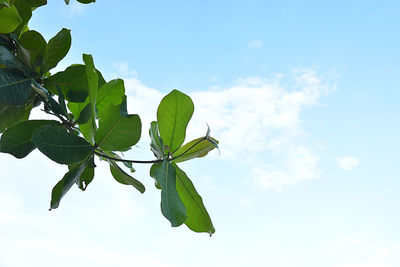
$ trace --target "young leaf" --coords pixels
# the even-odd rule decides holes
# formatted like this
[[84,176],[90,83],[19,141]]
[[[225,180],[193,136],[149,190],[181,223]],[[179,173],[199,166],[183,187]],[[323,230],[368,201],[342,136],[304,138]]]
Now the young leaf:
[[16,7],[14,6],[10,6],[12,7],[4,7],[0,9],[0,33],[9,33],[15,30],[23,21],[21,17],[20,17]]
[[204,139],[204,137],[200,138],[196,138],[198,139],[193,140],[179,148],[172,156],[176,159],[172,160],[177,163],[196,158],[204,157],[209,152],[215,148],[215,144],[208,140],[210,139],[217,143],[218,143],[218,141],[210,137],[209,138],[209,139]]
[[139,181],[129,175],[125,172],[118,166],[114,160],[108,160],[110,167],[110,171],[115,180],[120,183],[126,185],[131,185],[136,188],[136,189],[142,193],[143,193],[145,192],[145,188],[143,184]]
[[186,208],[187,218],[184,223],[193,231],[198,232],[206,232],[210,234],[214,234],[215,230],[210,217],[203,203],[201,196],[197,192],[193,184],[184,171],[183,171],[174,163],[171,165],[175,168],[177,181],[176,182],[176,188],[179,195],[182,201]]
[[165,160],[161,163],[157,163],[152,165],[150,172],[151,177],[155,178],[157,182],[161,185],[161,209],[164,216],[170,221],[172,226],[176,227],[184,223],[187,217],[186,210],[185,206],[180,198],[176,188],[176,173],[175,168],[167,161]]
[[61,60],[65,57],[69,50],[71,45],[71,39],[70,30],[64,28],[54,36],[54,37],[50,39],[43,53],[43,59],[41,67],[41,74],[45,73],[56,66],[60,60]]
[[52,191],[52,196],[50,206],[50,210],[58,208],[60,201],[69,190],[78,180],[84,171],[88,163],[86,161],[78,165],[65,174],[63,178],[55,185]]
[[169,147],[170,152],[174,153],[183,143],[185,138],[187,125],[192,115],[194,110],[194,106],[192,101],[190,97],[184,94],[177,90],[174,90],[164,97],[158,107],[157,114],[157,118],[159,129],[160,135],[163,140],[165,145]]
[[58,163],[63,164],[70,164],[78,162],[85,160],[88,156],[92,154],[93,149],[90,143],[89,143],[84,139],[78,136],[68,133],[63,127],[50,125],[46,125],[39,128],[34,131],[32,136],[32,140],[40,151],[52,160]]
[[154,122],[151,122],[151,126],[149,130],[149,134],[151,138],[151,145],[150,143],[151,149],[152,151],[157,158],[158,159],[160,159],[164,157],[164,146],[163,141],[159,135],[158,127],[158,123],[156,121],[152,121]]
[[17,158],[23,158],[36,148],[36,146],[31,140],[32,135],[35,130],[41,126],[50,124],[55,125],[59,125],[58,121],[46,120],[29,120],[17,124],[9,128],[2,134],[0,142],[0,148],[1,152],[5,153],[9,153]]
[[104,117],[100,118],[99,124],[99,128],[96,133],[95,142],[98,146],[104,150],[109,151],[125,151],[138,142],[140,138],[141,134],[141,123],[140,119],[138,115],[134,115],[122,116],[120,112],[121,106],[117,106],[110,104],[104,113]]

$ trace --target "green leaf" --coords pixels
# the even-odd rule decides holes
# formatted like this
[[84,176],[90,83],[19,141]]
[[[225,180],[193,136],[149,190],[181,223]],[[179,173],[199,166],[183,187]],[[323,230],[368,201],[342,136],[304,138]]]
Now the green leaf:
[[88,156],[92,154],[93,149],[90,143],[89,143],[84,139],[78,136],[69,133],[62,127],[50,125],[46,125],[39,128],[34,131],[32,136],[32,140],[40,151],[52,160],[58,163],[63,164],[70,164],[81,161],[85,160]]
[[90,104],[89,102],[79,114],[79,118],[75,121],[75,123],[80,124],[84,124],[88,122],[92,117],[92,108]]
[[32,108],[32,103],[29,103],[25,105],[16,107],[15,106],[11,106],[0,103],[0,133],[4,131],[6,129],[20,122],[28,119]]
[[198,138],[194,140],[193,140],[179,148],[173,155],[174,159],[173,161],[177,163],[177,162],[181,162],[195,158],[198,158],[203,157],[216,147],[213,143],[208,140],[211,139],[212,140],[216,143],[218,143],[218,141],[210,137],[208,137],[210,138],[205,140],[203,136],[202,138]]
[[12,7],[4,7],[0,9],[0,33],[9,33],[15,30],[23,21],[21,17],[20,17],[16,7],[14,6],[10,6]]
[[[88,163],[85,168],[85,169],[79,177],[77,181],[76,182],[79,188],[83,191],[85,191],[87,187],[92,181],[94,177],[94,168],[96,167],[94,162],[94,158],[93,156],[86,162]],[[69,166],[70,171],[81,163],[79,163],[70,165]]]
[[156,121],[152,121],[154,122],[151,122],[151,126],[149,130],[149,134],[151,138],[151,142],[150,146],[152,151],[157,158],[158,159],[162,159],[164,156],[164,146],[163,141],[159,135],[158,124]]
[[136,188],[136,189],[142,193],[146,192],[145,191],[145,188],[143,184],[139,181],[129,175],[125,172],[118,166],[114,160],[108,160],[110,167],[110,171],[112,174],[115,180],[120,183],[126,185],[131,185]]
[[22,21],[19,25],[19,26],[12,32],[18,36],[20,36],[20,35],[27,26],[28,22],[30,19],[32,15],[32,11],[31,4],[29,1],[25,0],[15,0],[14,4],[17,9],[19,14],[22,19]]
[[0,68],[0,102],[8,105],[17,106],[21,106],[31,101],[34,96],[34,92],[31,86],[32,80],[31,78],[28,78],[21,73],[12,69],[4,69]]
[[8,153],[18,158],[24,158],[32,151],[37,147],[31,140],[33,132],[38,128],[44,125],[52,124],[53,125],[59,125],[58,121],[46,120],[28,120],[16,124],[9,128],[2,134],[0,142],[0,151],[4,153]]
[[65,99],[59,87],[60,86],[55,86],[57,87],[58,95],[58,102],[60,106],[63,111],[63,114],[67,116],[68,113],[65,101]]
[[93,3],[96,1],[94,0],[76,0],[79,2],[83,4],[88,4]]
[[85,161],[69,171],[64,176],[55,186],[52,191],[52,196],[50,206],[50,210],[58,208],[59,205],[61,200],[64,196],[69,190],[78,180],[84,171],[88,163]]
[[54,94],[58,94],[57,87],[58,85],[66,100],[74,102],[84,102],[88,95],[88,86],[87,77],[84,65],[71,65],[66,70],[57,73],[44,80],[44,87]]
[[87,122],[89,130],[87,136],[84,136],[88,139],[93,143],[94,141],[94,137],[97,129],[96,120],[95,122],[96,116],[96,103],[98,84],[98,76],[95,68],[94,65],[92,56],[90,55],[83,54],[83,60],[85,63],[85,68],[87,76],[88,82],[88,94],[89,102],[91,109],[91,117]]
[[7,70],[13,70],[18,72],[22,74],[28,78],[33,77],[35,77],[37,74],[27,67],[20,62],[8,49],[3,46],[0,46],[0,69]]
[[140,119],[138,115],[134,115],[122,116],[120,112],[122,106],[117,106],[110,103],[108,107],[104,113],[104,117],[100,118],[99,124],[99,128],[96,133],[95,142],[98,146],[104,150],[109,151],[125,151],[138,142],[140,138],[141,134],[141,123]]
[[165,160],[161,163],[157,163],[152,165],[150,172],[151,177],[155,178],[157,182],[161,185],[161,210],[164,216],[170,221],[172,226],[175,227],[180,225],[185,222],[187,217],[186,213],[186,209],[177,191],[176,186],[176,173],[175,168],[167,161]]
[[43,36],[38,32],[33,30],[29,30],[21,35],[19,41],[22,46],[29,51],[30,57],[30,61],[31,65],[35,68],[36,72],[40,70],[36,69],[40,67],[42,63],[43,55],[44,50],[47,45],[47,43]]
[[177,90],[173,90],[173,91],[163,98],[161,102],[158,107],[157,114],[157,118],[159,129],[160,135],[163,140],[165,145],[169,147],[170,152],[174,153],[183,143],[185,138],[186,130],[189,121],[192,115],[194,110],[194,106],[192,101],[190,97],[184,94]]
[[174,163],[171,165],[175,168],[177,181],[176,182],[176,188],[179,195],[183,203],[186,208],[187,216],[185,223],[192,231],[199,232],[206,232],[210,234],[214,234],[215,230],[210,217],[203,203],[201,196],[197,192],[193,184],[184,171],[183,171]]
[[61,60],[65,57],[69,50],[71,45],[71,39],[70,30],[64,28],[59,32],[52,38],[51,38],[43,52],[43,59],[41,67],[41,74],[45,73],[56,66],[60,60]]
[[107,108],[109,104],[117,105],[121,104],[124,98],[125,93],[125,89],[123,80],[119,79],[115,79],[108,82],[100,87],[97,93],[97,100],[96,105],[98,117],[103,117],[103,115]]

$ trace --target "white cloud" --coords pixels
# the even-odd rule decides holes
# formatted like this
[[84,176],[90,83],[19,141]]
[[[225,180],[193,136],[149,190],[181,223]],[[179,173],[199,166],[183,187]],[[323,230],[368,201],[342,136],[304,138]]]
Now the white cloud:
[[251,48],[259,48],[263,46],[263,42],[259,40],[253,40],[251,41],[250,41],[248,45],[250,49]]
[[340,157],[336,159],[339,167],[344,170],[348,171],[353,169],[359,165],[359,160],[353,157],[345,156],[347,157]]
[[88,6],[89,5],[81,4],[76,1],[70,1],[69,5],[65,6],[62,7],[62,11],[61,12],[66,16],[71,19],[81,15],[84,13]]
[[[237,80],[233,86],[216,90],[207,90],[190,93],[195,105],[195,112],[188,128],[187,140],[202,136],[206,131],[206,122],[210,125],[212,133],[220,142],[221,152],[221,159],[231,160],[246,165],[262,186],[266,188],[281,189],[285,186],[293,185],[300,181],[312,179],[319,177],[318,164],[318,156],[304,139],[304,131],[302,127],[300,115],[304,108],[316,105],[321,97],[329,92],[334,88],[334,84],[325,84],[325,78],[311,69],[295,69],[288,75],[275,75],[271,78],[251,77]],[[147,132],[148,126],[151,120],[155,120],[157,106],[163,96],[158,90],[149,88],[138,80],[137,76],[125,79],[130,112],[141,114],[143,125],[143,132]]]

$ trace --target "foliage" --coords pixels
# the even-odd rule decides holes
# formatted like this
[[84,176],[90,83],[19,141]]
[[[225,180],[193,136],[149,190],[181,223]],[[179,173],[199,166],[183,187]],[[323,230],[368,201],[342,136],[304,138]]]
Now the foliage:
[[[75,183],[83,192],[95,177],[95,157],[109,164],[111,176],[119,183],[132,186],[142,193],[146,190],[142,183],[123,170],[123,166],[134,172],[133,163],[152,163],[149,175],[155,179],[155,186],[161,190],[161,211],[174,227],[185,224],[194,232],[206,232],[212,234],[215,230],[208,213],[199,194],[185,172],[178,167],[177,163],[204,156],[216,147],[219,141],[209,136],[209,128],[206,135],[184,144],[186,129],[194,111],[194,106],[190,97],[175,89],[163,98],[157,109],[157,120],[151,123],[149,133],[151,141],[150,148],[156,160],[131,160],[122,158],[116,153],[130,150],[141,138],[142,124],[139,115],[128,113],[123,79],[116,79],[107,82],[96,68],[91,55],[83,54],[83,64],[74,64],[62,71],[54,74],[50,72],[67,54],[71,45],[71,35],[69,29],[62,29],[47,42],[39,32],[28,28],[28,23],[34,9],[47,4],[46,0],[0,0],[0,131],[1,135],[0,146],[1,152],[10,154],[17,158],[24,158],[36,148],[50,159],[58,163],[67,165],[69,170],[52,190],[50,209],[57,209],[62,199]],[[42,105],[45,112],[54,116],[56,120],[29,120],[29,115],[32,109]],[[95,0],[77,0],[84,5]],[[124,166],[118,165],[120,161]]]

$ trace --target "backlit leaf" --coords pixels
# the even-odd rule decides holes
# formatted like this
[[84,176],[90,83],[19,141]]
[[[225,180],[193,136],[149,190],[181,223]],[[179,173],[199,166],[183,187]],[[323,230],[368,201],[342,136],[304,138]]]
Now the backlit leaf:
[[[210,137],[208,138],[210,139],[204,139],[204,137],[201,138],[198,138],[194,140],[193,140],[179,148],[172,156],[177,159],[172,160],[175,162],[180,162],[196,158],[204,157],[206,155],[212,150],[217,147],[209,140],[213,140],[216,144],[218,141]],[[187,151],[186,153],[184,152]]]
[[167,161],[165,160],[161,163],[153,164],[150,171],[150,175],[161,185],[161,210],[164,216],[170,221],[172,226],[175,227],[180,225],[185,222],[187,217],[186,213],[186,209],[177,191],[176,186],[176,173],[175,168]]
[[194,110],[194,106],[192,101],[190,97],[177,90],[173,90],[173,91],[163,98],[161,102],[158,107],[157,114],[157,118],[160,135],[164,142],[164,145],[168,146],[170,151],[173,153],[183,144],[185,138],[187,125],[192,115]]
[[120,183],[126,185],[131,185],[136,188],[136,189],[142,193],[146,192],[145,191],[145,188],[143,184],[139,181],[132,177],[121,169],[114,160],[108,160],[110,167],[110,171],[115,180]]
[[61,60],[65,57],[69,50],[71,45],[71,39],[70,30],[64,28],[59,32],[52,38],[49,41],[43,52],[43,59],[41,67],[41,74],[45,73],[56,66]]
[[22,18],[20,17],[18,12],[15,6],[10,6],[12,7],[4,7],[0,9],[0,33],[9,33],[15,30],[18,26],[20,24],[23,22]]

